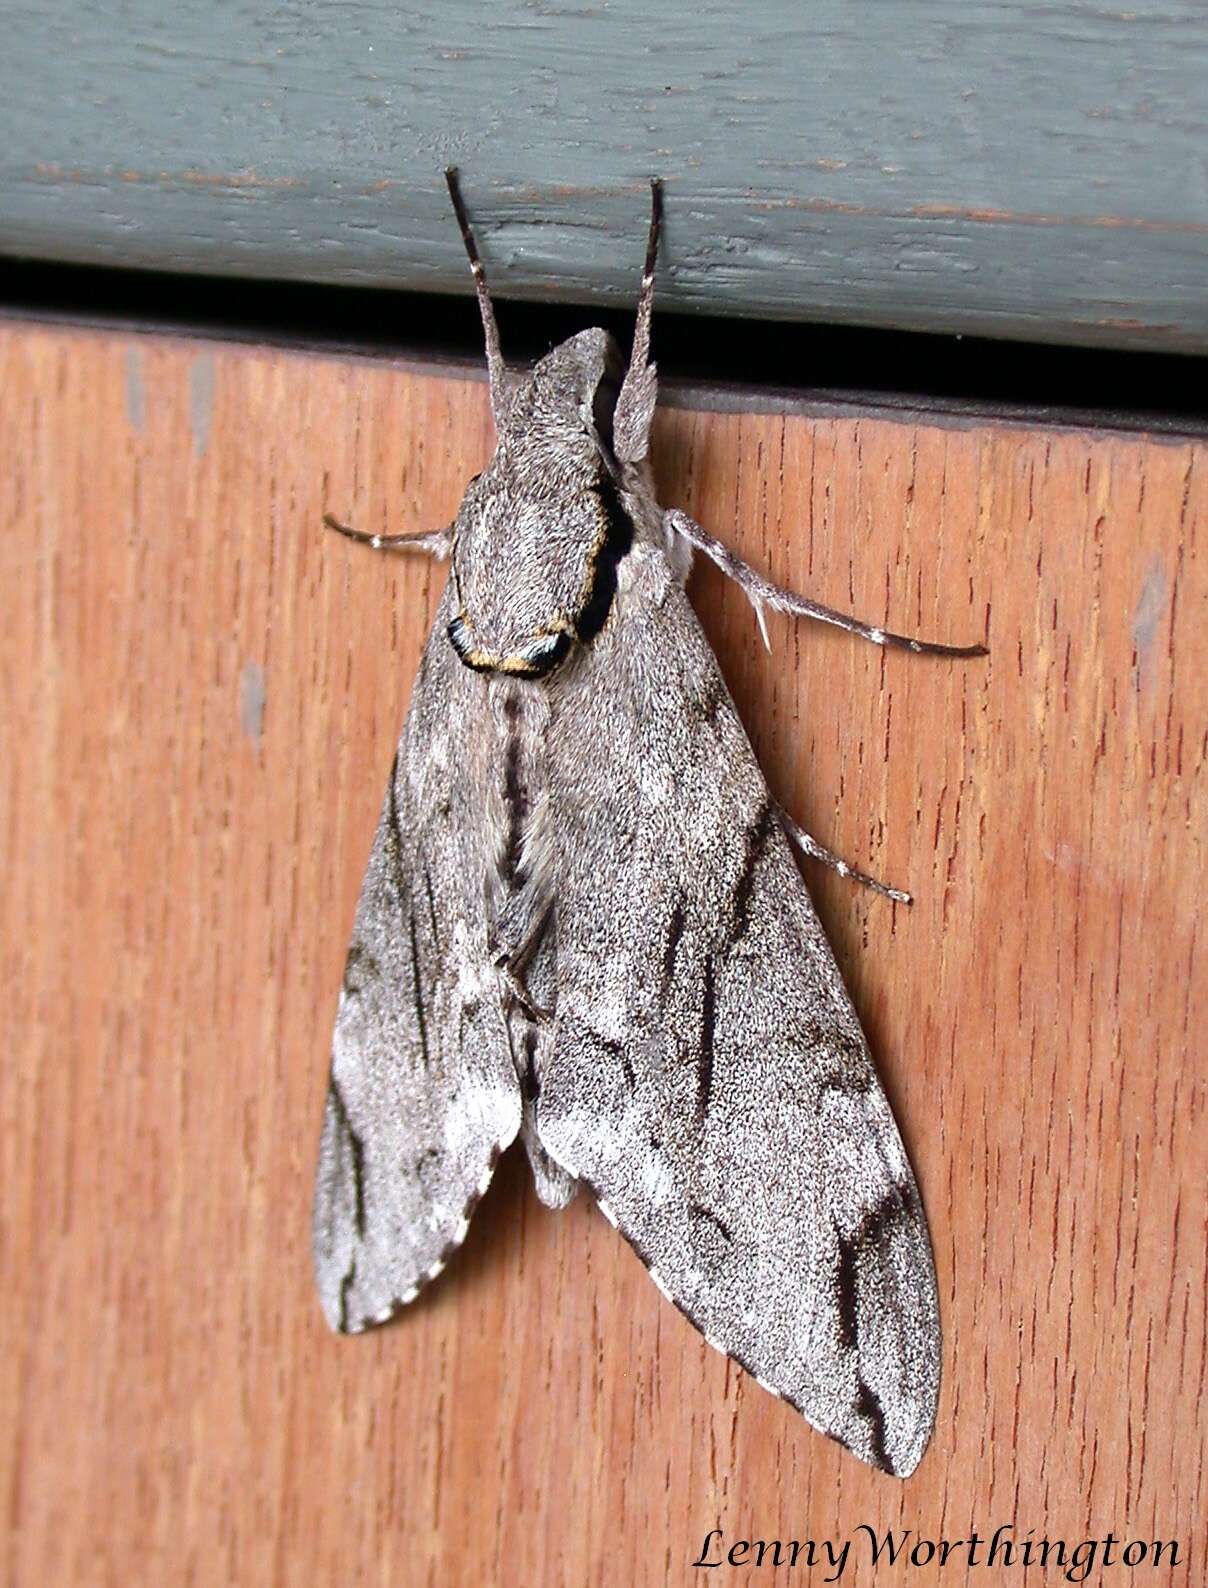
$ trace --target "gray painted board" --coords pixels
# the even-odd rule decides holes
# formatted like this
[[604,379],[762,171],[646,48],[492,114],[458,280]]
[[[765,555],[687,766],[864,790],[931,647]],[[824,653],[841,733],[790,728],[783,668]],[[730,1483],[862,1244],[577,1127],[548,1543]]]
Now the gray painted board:
[[163,5],[162,0],[79,0],[56,8],[5,0],[0,78],[0,252],[49,259],[460,292],[470,287],[439,171],[457,161],[490,271],[501,296],[629,301],[639,274],[649,172],[666,178],[668,219],[662,303],[681,309],[1188,351],[1208,350],[1208,10],[1200,0],[1140,0],[1129,9],[1034,0],[775,0],[744,6],[709,0],[681,10],[637,0],[448,0],[424,13],[372,0]]

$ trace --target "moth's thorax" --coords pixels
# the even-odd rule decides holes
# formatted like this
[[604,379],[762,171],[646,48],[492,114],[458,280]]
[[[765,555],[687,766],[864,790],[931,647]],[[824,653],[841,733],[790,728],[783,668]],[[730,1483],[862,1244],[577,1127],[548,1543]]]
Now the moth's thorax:
[[615,392],[609,384],[616,346],[603,331],[587,331],[556,348],[511,392],[506,423],[492,464],[469,486],[456,522],[453,554],[454,612],[448,635],[463,663],[476,670],[525,678],[542,677],[559,664],[574,644],[589,644],[606,621],[616,588],[616,566],[629,550],[634,530],[609,466],[608,447]]

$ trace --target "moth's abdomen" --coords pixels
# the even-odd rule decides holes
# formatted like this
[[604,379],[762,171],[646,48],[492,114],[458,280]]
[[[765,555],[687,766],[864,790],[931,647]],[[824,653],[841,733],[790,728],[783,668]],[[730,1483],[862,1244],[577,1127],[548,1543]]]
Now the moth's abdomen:
[[563,661],[573,644],[591,644],[607,622],[616,595],[618,566],[633,545],[633,524],[613,480],[601,467],[598,478],[567,505],[524,499],[509,513],[510,499],[505,492],[480,507],[474,522],[467,528],[462,560],[455,551],[460,609],[448,627],[448,637],[462,664],[476,671],[532,680],[547,676]]

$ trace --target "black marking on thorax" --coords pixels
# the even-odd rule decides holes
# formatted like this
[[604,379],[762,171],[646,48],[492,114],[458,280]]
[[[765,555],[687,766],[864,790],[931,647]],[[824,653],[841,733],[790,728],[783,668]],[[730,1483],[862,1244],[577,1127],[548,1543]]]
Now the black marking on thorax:
[[605,473],[595,490],[602,504],[606,525],[602,540],[598,543],[589,566],[585,593],[575,625],[576,636],[582,644],[588,644],[596,638],[607,620],[616,594],[618,569],[620,563],[631,549],[633,540],[633,524],[622,502],[615,482]]
[[479,646],[468,617],[462,612],[449,624],[447,632],[454,649],[462,663],[474,671],[529,680],[539,679],[549,673],[563,660],[570,649],[572,635],[568,630],[552,629],[542,630],[523,644],[519,650],[505,657]]

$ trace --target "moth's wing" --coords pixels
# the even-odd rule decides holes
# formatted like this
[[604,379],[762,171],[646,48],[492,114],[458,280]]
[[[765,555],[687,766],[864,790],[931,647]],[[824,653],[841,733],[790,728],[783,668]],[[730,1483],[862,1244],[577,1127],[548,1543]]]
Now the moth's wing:
[[670,1298],[712,1342],[864,1460],[904,1476],[918,1463],[933,1426],[939,1376],[940,1338],[932,1252],[914,1178],[847,994],[718,667],[680,588],[646,549],[633,552],[614,618],[561,690],[549,743],[552,812],[560,846],[557,907],[558,999],[555,1045],[536,1108],[540,1139],[555,1161],[588,1184]]
[[313,1214],[314,1257],[321,1300],[330,1325],[351,1332],[386,1319],[438,1273],[464,1237],[473,1207],[487,1187],[498,1156],[520,1128],[521,1100],[495,978],[485,951],[486,793],[489,786],[492,736],[484,682],[458,662],[444,632],[448,616],[443,607],[422,660],[360,896],[337,1015]]

